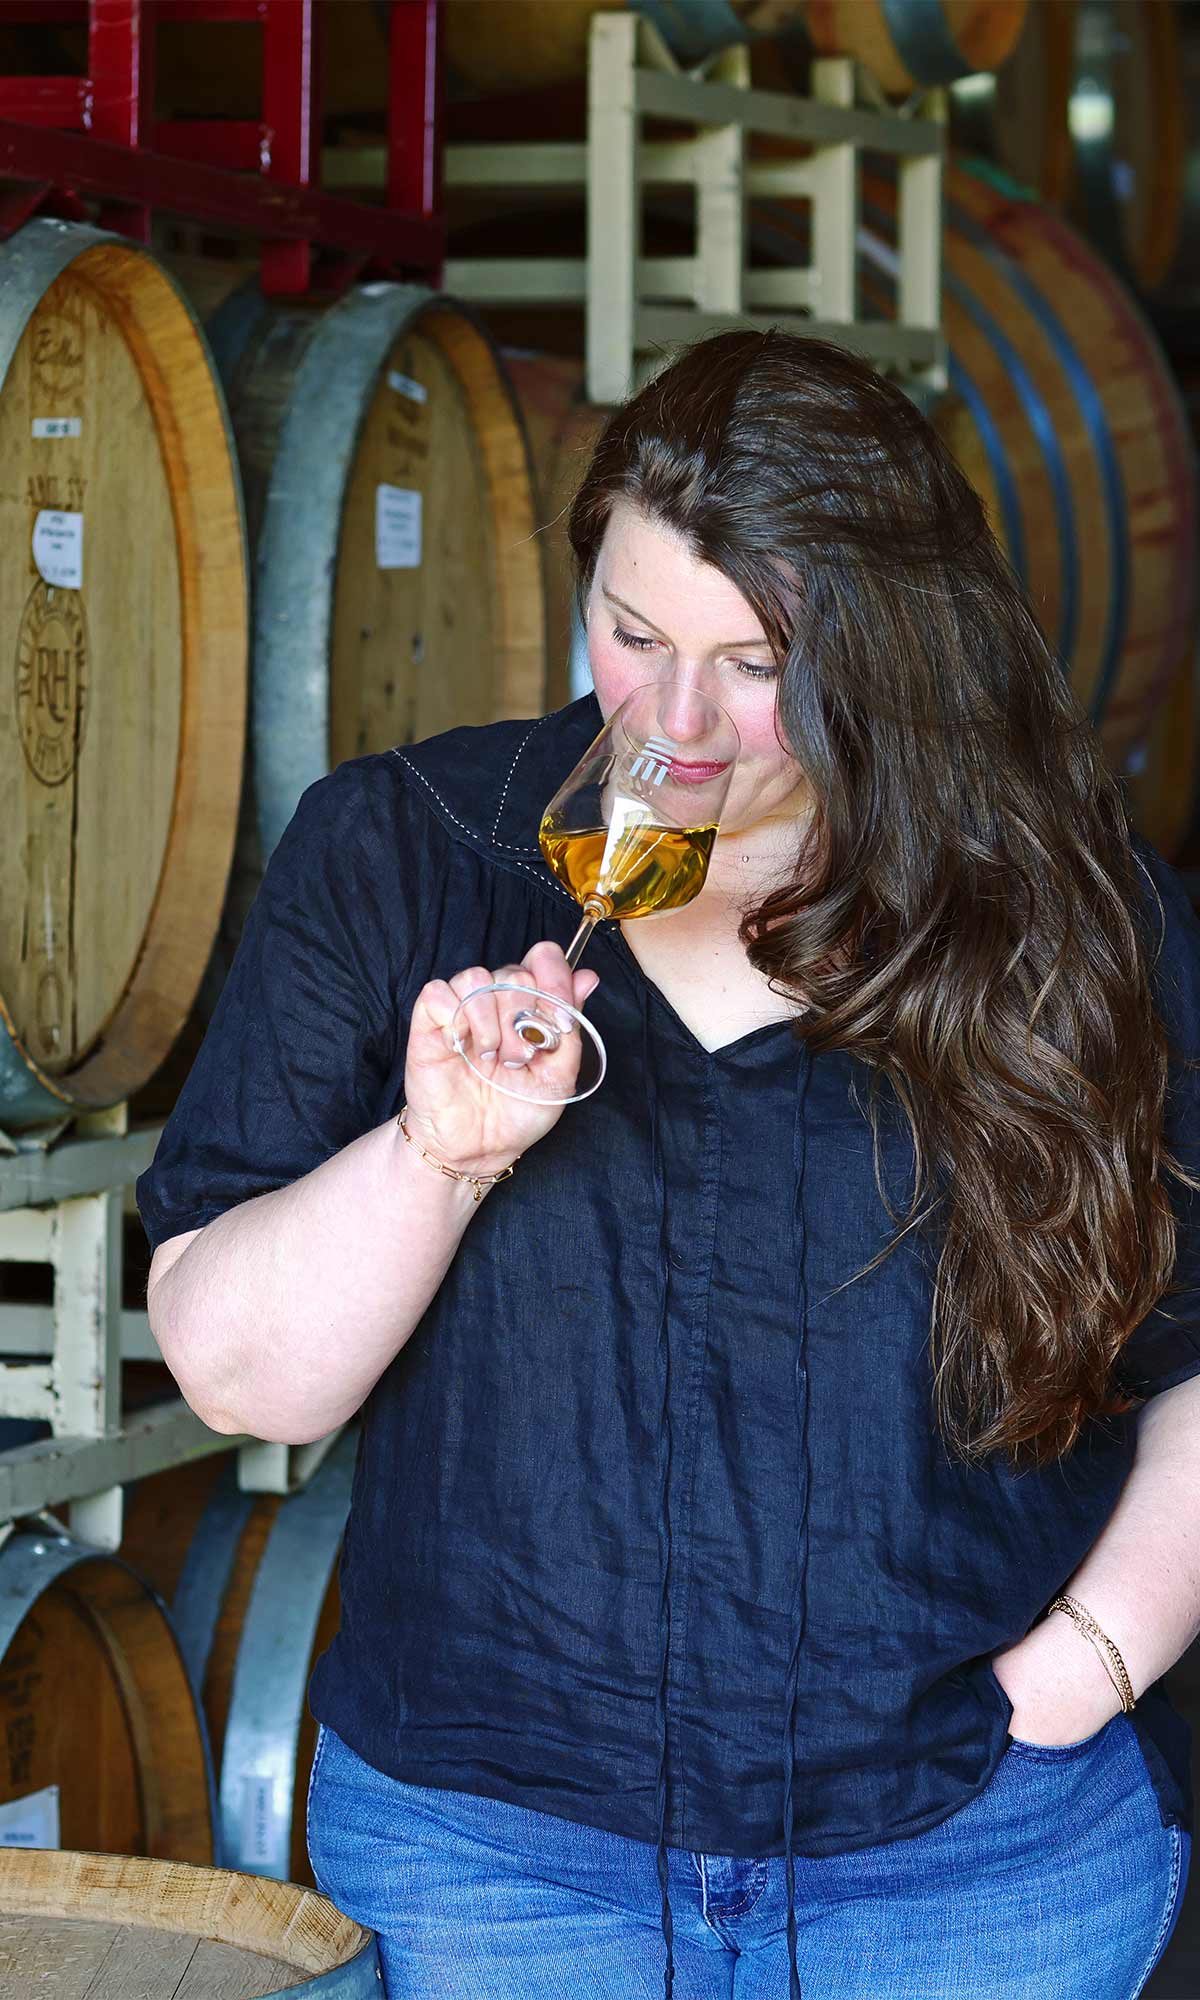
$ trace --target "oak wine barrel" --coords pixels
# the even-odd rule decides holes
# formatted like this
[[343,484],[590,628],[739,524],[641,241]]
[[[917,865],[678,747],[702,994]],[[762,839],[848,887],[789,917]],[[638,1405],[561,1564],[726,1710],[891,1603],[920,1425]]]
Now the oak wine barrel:
[[153,1474],[128,1491],[122,1554],[168,1598],[181,1651],[208,1725],[220,1804],[219,1859],[222,1865],[281,1879],[311,1883],[305,1839],[305,1805],[317,1729],[305,1703],[311,1666],[333,1637],[341,1614],[335,1568],[350,1498],[357,1433],[348,1430],[304,1488],[287,1497],[239,1492],[233,1454]]
[[307,2000],[374,2000],[381,1990],[377,1946],[373,1935],[307,1888],[205,1867],[84,1852],[9,1852],[0,1854],[0,1990],[52,2000],[78,2000],[84,1994],[122,1996],[144,2000],[256,2000],[256,1996],[284,1994]]
[[63,1844],[200,1864],[213,1859],[214,1812],[204,1727],[181,1653],[164,1607],[147,1582],[126,1563],[64,1536],[18,1532],[0,1550],[0,1802],[8,1804],[52,1786],[58,1787],[59,1833]]
[[[694,66],[732,43],[805,33],[817,54],[849,54],[863,63],[890,94],[904,96],[916,87],[944,83],[976,70],[998,68],[1019,37],[1028,0],[631,0],[631,5],[657,28],[682,66]],[[591,18],[598,12],[624,10],[622,0],[449,0],[445,9],[446,57],[452,73],[465,84],[487,93],[531,89],[565,82],[585,72]]]
[[[985,501],[990,518],[1115,769],[1146,735],[1193,644],[1195,625],[1196,470],[1182,403],[1154,335],[1129,292],[1069,225],[1001,177],[960,164],[947,174],[943,296],[951,391],[932,418]],[[864,185],[862,248],[864,297],[871,310],[892,311],[895,249],[895,191],[880,178]],[[792,204],[758,203],[751,223],[757,250],[777,261],[807,253],[805,219]]]
[[253,675],[250,787],[257,858],[239,841],[238,869],[253,882],[307,785],[344,759],[470,723],[541,712],[545,681],[543,610],[530,474],[521,426],[494,346],[475,316],[452,300],[417,287],[381,284],[359,288],[325,311],[266,304],[255,291],[235,293],[210,322],[209,333],[226,384],[242,470],[254,564]]
[[9,558],[0,570],[0,647],[11,665],[0,713],[0,787],[7,818],[0,854],[0,1125],[20,1129],[127,1098],[163,1061],[191,1008],[217,929],[233,845],[244,743],[248,612],[245,546],[239,487],[224,402],[202,335],[182,294],[154,258],[128,241],[81,225],[38,219],[0,246],[0,538]]

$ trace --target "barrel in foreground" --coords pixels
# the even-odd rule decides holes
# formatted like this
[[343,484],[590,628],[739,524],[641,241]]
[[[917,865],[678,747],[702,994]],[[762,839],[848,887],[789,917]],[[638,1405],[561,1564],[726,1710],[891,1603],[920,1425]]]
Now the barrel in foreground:
[[0,1990],[62,2000],[92,1990],[92,1980],[102,1978],[105,1992],[143,1995],[145,2000],[244,2000],[272,1994],[302,1995],[311,2000],[371,2000],[380,1991],[377,1948],[373,1936],[310,1890],[226,1871],[90,1853],[10,1850],[0,1853]]

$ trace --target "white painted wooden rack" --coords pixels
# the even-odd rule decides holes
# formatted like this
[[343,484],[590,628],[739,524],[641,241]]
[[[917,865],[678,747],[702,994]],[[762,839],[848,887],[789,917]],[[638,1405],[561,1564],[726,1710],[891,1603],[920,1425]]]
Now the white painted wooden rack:
[[[587,203],[587,255],[581,260],[555,258],[451,259],[444,269],[445,290],[481,304],[581,305],[585,308],[588,397],[601,404],[619,400],[660,366],[674,347],[724,328],[782,325],[852,346],[877,365],[932,394],[946,387],[946,360],[940,308],[944,129],[936,96],[918,103],[928,115],[855,104],[855,65],[847,58],[814,61],[811,97],[753,89],[745,47],[726,50],[702,74],[681,71],[652,25],[632,13],[605,12],[591,22],[587,140],[572,144],[530,142],[450,146],[444,159],[447,189],[578,189]],[[861,313],[856,274],[861,159],[866,151],[895,161],[898,241],[895,319],[866,318]],[[811,262],[802,268],[754,269],[749,254],[746,207],[752,197],[807,201],[811,206]],[[640,254],[647,193],[671,187],[695,190],[695,250],[691,256],[647,257]],[[746,141],[756,133],[810,147],[803,156],[752,161]],[[692,135],[668,141],[645,136],[651,120],[695,126]],[[330,173],[353,176],[362,166],[327,155]]]
[[120,1358],[159,1358],[144,1312],[121,1312],[122,1214],[127,1190],[152,1159],[160,1129],[129,1131],[127,1106],[78,1118],[71,1133],[46,1146],[30,1144],[0,1157],[0,1262],[50,1264],[53,1274],[53,1303],[45,1308],[0,1303],[0,1355],[26,1358],[0,1360],[0,1415],[48,1422],[50,1438],[0,1453],[0,1525],[65,1507],[73,1535],[102,1548],[116,1549],[121,1541],[123,1484],[190,1459],[239,1447],[239,1483],[243,1490],[286,1493],[303,1484],[323,1459],[338,1433],[302,1448],[215,1433],[176,1396],[125,1417],[121,1407]]

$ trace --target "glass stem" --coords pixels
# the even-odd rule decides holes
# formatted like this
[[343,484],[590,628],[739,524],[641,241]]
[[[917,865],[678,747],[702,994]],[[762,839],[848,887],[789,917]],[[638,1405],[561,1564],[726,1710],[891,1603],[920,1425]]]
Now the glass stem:
[[610,914],[611,906],[605,899],[591,894],[584,900],[582,920],[565,954],[568,965],[572,970],[576,968],[589,938],[596,925]]

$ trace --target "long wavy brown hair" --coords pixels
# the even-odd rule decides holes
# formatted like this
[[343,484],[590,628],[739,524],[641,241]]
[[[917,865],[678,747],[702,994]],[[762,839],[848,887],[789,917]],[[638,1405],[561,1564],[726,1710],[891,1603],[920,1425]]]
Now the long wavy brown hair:
[[[1005,1448],[1016,1463],[1066,1454],[1089,1418],[1128,1407],[1112,1370],[1126,1338],[1170,1287],[1177,1229],[1164,1175],[1200,1189],[1163,1142],[1169,1044],[1151,988],[1156,932],[1145,920],[1149,878],[1134,852],[1126,802],[967,480],[914,402],[845,348],[787,333],[733,331],[693,345],[608,420],[574,502],[568,524],[580,591],[586,595],[613,502],[627,498],[731,580],[760,619],[780,666],[776,728],[815,796],[791,881],[743,916],[739,934],[753,965],[809,1005],[797,1028],[816,1051],[844,1048],[869,1066],[877,1181],[895,1232],[871,1269],[911,1230],[928,1229],[938,1249],[930,1336],[937,1421],[946,1440],[968,1460]],[[917,1168],[907,1209],[894,1206],[879,1173],[878,1097],[887,1079],[911,1126]]]

